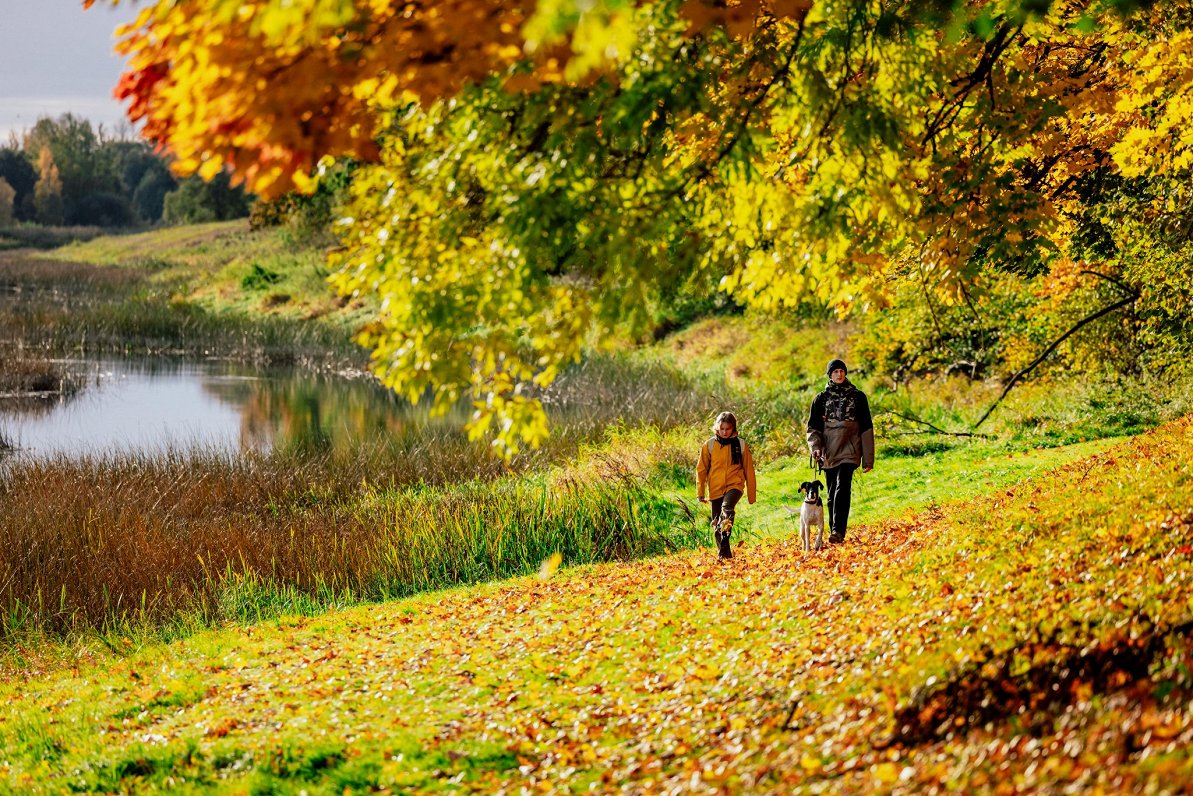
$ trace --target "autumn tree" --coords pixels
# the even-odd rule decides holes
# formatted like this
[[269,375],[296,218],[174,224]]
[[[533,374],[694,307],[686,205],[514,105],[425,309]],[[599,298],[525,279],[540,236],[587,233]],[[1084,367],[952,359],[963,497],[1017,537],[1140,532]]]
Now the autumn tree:
[[14,221],[14,204],[16,192],[3,177],[0,177],[0,228],[11,226]]
[[14,214],[16,219],[26,221],[32,219],[32,200],[34,188],[38,176],[33,164],[22,149],[16,146],[0,147],[0,176],[15,190],[14,205]]
[[43,150],[50,150],[58,174],[64,221],[71,224],[98,224],[127,223],[130,208],[119,196],[119,180],[113,160],[105,150],[105,142],[88,121],[68,113],[55,118],[43,117],[24,135],[24,149],[38,157]]
[[39,177],[34,190],[34,203],[38,221],[43,224],[53,225],[62,224],[64,220],[64,206],[62,194],[62,185],[57,166],[54,161],[53,155],[49,147],[43,147],[39,152],[37,169]]
[[[412,400],[430,392],[442,408],[469,394],[476,408],[471,428],[507,451],[546,433],[537,394],[595,333],[648,323],[651,305],[678,285],[696,294],[718,290],[767,311],[786,311],[813,300],[847,311],[885,306],[906,285],[943,306],[980,306],[989,287],[1008,277],[1051,280],[1055,300],[1084,296],[1090,314],[1135,304],[1142,274],[1126,240],[1091,247],[1100,226],[1114,239],[1122,212],[1137,213],[1157,230],[1172,221],[1193,161],[1188,44],[1193,16],[1187,3],[1072,2],[863,3],[670,0],[605,2],[454,0],[433,4],[201,0],[181,5],[163,0],[144,9],[122,40],[130,65],[119,90],[147,134],[177,153],[179,169],[212,177],[228,166],[267,198],[294,187],[308,191],[329,159],[346,156],[364,164],[354,174],[334,280],[340,290],[376,299],[377,319],[361,333],[382,379]],[[1171,251],[1163,284],[1179,283],[1181,240],[1151,238]],[[1118,177],[1147,184],[1133,195],[1106,189]]]

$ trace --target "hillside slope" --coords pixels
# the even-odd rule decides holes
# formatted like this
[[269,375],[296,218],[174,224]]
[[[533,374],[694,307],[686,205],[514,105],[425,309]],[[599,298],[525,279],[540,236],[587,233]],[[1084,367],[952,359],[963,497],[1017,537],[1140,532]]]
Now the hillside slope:
[[1185,418],[1021,486],[923,514],[857,528],[847,546],[805,555],[794,537],[738,547],[734,560],[719,564],[709,549],[636,563],[585,568],[252,628],[213,633],[132,654],[124,663],[5,685],[0,696],[0,783],[26,792],[119,791],[336,793],[369,790],[518,792],[522,790],[739,791],[1027,791],[1045,788],[1176,791],[1193,778],[1193,641],[1193,484],[1183,452],[1193,446],[1193,420]]

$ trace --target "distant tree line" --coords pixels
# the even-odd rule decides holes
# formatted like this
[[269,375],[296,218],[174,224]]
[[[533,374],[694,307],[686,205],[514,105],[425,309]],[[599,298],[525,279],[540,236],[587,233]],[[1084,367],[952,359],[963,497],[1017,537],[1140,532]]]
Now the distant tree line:
[[189,223],[247,217],[254,198],[238,186],[233,187],[227,174],[221,174],[208,183],[195,176],[179,180],[170,171],[169,160],[144,142],[106,135],[101,125],[97,132],[90,122],[68,113],[56,118],[43,117],[20,137],[14,134],[0,150],[0,226],[24,223],[57,226],[137,227],[162,223]]

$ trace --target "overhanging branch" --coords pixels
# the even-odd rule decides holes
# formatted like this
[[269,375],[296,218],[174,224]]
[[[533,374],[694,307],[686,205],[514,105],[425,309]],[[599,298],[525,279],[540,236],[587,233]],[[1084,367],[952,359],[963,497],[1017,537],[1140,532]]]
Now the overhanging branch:
[[1065,340],[1085,325],[1116,310],[1134,303],[1140,296],[1139,292],[1117,279],[1094,271],[1085,270],[1083,273],[1099,277],[1108,281],[1129,292],[1128,296],[1084,318],[1055,340],[1034,360],[1028,365],[1012,376],[997,399],[973,426],[975,432],[992,413],[1019,380],[1035,368]]
[[950,431],[940,428],[929,422],[911,415],[907,415],[891,410],[884,410],[875,414],[876,416],[891,415],[906,421],[923,425],[935,432],[944,435],[964,437],[985,437],[986,435],[978,434],[974,432],[958,432]]

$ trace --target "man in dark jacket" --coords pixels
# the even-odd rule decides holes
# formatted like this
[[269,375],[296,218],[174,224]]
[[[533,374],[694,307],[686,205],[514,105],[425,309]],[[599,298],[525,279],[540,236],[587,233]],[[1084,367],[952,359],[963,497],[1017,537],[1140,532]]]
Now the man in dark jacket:
[[807,440],[812,456],[824,470],[826,484],[830,543],[842,543],[845,538],[849,515],[853,472],[860,465],[865,473],[872,470],[874,462],[874,442],[872,420],[866,396],[848,380],[846,365],[841,359],[832,359],[827,366],[828,382],[826,388],[813,401],[807,428]]

